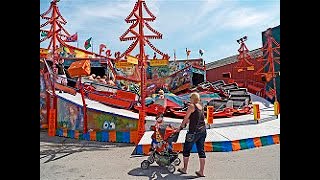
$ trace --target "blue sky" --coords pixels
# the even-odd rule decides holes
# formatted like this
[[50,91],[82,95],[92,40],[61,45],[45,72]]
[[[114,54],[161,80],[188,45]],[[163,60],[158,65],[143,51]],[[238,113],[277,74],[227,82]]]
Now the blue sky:
[[[253,50],[262,46],[262,40],[261,33],[267,29],[280,25],[280,0],[146,0],[146,4],[150,10],[157,18],[154,22],[148,22],[152,27],[163,34],[162,40],[150,40],[159,50],[170,55],[172,60],[174,49],[176,50],[177,59],[186,59],[186,48],[191,50],[190,58],[200,58],[199,49],[203,49],[205,54],[201,57],[208,63],[226,57],[233,55],[238,54],[239,45],[236,40],[246,35],[248,39],[246,43],[249,50]],[[92,36],[93,51],[98,53],[99,44],[103,43],[113,52],[118,51],[122,52],[127,49],[131,41],[120,42],[119,38],[128,28],[132,24],[127,24],[124,20],[131,12],[137,0],[61,0],[57,4],[62,15],[68,23],[63,27],[71,34],[78,32],[79,47],[84,49],[84,41]],[[46,11],[49,7],[51,0],[40,0],[40,14]],[[48,47],[48,40],[40,44],[40,47]],[[152,56],[151,49],[146,46],[146,52]],[[77,43],[68,43],[72,45],[77,46]],[[44,22],[40,17],[40,24]],[[136,54],[136,50],[131,54]]]

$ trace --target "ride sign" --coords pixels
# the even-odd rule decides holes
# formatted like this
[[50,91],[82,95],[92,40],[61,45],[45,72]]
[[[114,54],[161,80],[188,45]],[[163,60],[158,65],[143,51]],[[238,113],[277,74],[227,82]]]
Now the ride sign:
[[150,60],[150,66],[164,66],[168,65],[168,60],[164,59],[165,60]]
[[116,62],[116,68],[123,68],[132,67],[133,65],[133,64],[126,61],[120,61]]

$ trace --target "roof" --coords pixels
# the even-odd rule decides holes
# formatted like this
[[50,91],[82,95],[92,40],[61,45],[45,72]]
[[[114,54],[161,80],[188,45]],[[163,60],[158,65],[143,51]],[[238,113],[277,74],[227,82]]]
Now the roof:
[[105,57],[105,56],[97,54],[98,53],[91,52],[77,47],[67,44],[66,45],[67,47],[78,50],[79,51],[83,52],[87,54],[91,54],[96,56],[97,57]]
[[[214,61],[210,63],[206,64],[206,70],[208,70],[216,68],[230,64],[237,62],[238,62],[237,56],[239,55],[232,55],[234,56],[230,56],[219,60]],[[249,54],[253,57],[251,58],[255,58],[259,56],[262,56],[262,53],[261,48],[257,48],[259,49],[256,49],[249,51]]]
[[178,62],[191,61],[200,61],[204,60],[201,58],[197,58],[199,59],[188,59],[174,60],[169,60],[169,62]]

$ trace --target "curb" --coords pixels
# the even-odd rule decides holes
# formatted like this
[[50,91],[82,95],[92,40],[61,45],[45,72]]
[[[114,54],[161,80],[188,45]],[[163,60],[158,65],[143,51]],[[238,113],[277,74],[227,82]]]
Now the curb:
[[[229,141],[209,142],[205,142],[205,145],[204,150],[207,152],[226,152],[235,151],[253,148],[270,145],[275,144],[280,144],[280,134],[274,134],[276,135],[271,135],[259,137],[243,139],[239,140]],[[131,155],[147,155],[151,146],[151,142],[150,144],[141,145],[137,145]],[[173,150],[178,152],[182,152],[184,143],[173,143]],[[197,153],[197,149],[195,144],[194,143],[192,148],[191,153]]]
[[82,132],[77,130],[72,130],[60,128],[56,130],[56,136],[69,138],[83,140],[92,141],[107,142],[126,143],[134,143],[136,139],[137,133],[137,131],[128,131],[124,132],[118,131],[92,131],[85,133]]

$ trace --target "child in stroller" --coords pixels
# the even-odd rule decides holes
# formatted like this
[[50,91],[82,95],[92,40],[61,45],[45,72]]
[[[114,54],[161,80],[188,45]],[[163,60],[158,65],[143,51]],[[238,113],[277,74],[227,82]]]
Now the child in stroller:
[[151,126],[151,130],[155,131],[154,132],[152,136],[152,141],[148,159],[143,161],[141,164],[141,168],[143,169],[147,169],[150,165],[151,164],[155,162],[160,166],[165,167],[167,167],[169,172],[172,173],[176,170],[175,166],[178,166],[181,162],[181,161],[178,157],[178,152],[174,152],[172,149],[172,142],[176,142],[178,137],[179,133],[177,133],[177,129],[172,127],[171,125],[164,125],[163,118],[163,114],[158,114],[156,117],[156,124],[153,126]]

